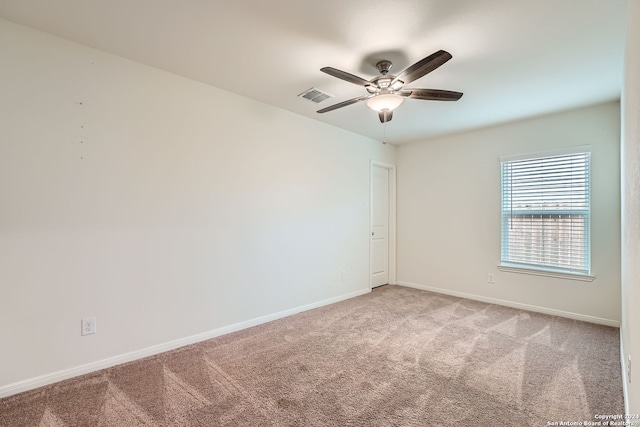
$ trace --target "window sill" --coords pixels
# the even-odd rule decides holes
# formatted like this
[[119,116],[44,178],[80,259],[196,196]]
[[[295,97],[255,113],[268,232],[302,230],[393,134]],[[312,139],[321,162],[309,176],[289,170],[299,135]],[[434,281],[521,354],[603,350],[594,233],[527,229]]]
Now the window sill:
[[507,272],[523,274],[534,275],[557,278],[581,281],[588,282],[592,282],[595,278],[595,276],[577,273],[567,273],[544,270],[531,269],[527,268],[503,265],[498,265],[498,270]]

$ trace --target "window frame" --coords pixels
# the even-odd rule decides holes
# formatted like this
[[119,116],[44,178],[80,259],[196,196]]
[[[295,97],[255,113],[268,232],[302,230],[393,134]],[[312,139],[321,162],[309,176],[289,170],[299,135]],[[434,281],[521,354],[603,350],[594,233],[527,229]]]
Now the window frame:
[[[580,146],[566,149],[523,154],[512,156],[503,156],[499,158],[500,168],[500,262],[498,267],[500,271],[570,279],[584,281],[593,281],[596,277],[592,275],[591,256],[592,235],[591,230],[591,172],[592,168],[591,161],[592,153],[591,146]],[[548,158],[567,155],[582,154],[583,152],[588,156],[587,162],[588,170],[586,176],[587,193],[586,198],[589,204],[587,208],[566,209],[550,211],[530,209],[531,210],[521,209],[517,211],[519,215],[549,214],[557,216],[578,213],[586,215],[584,227],[585,247],[585,262],[587,269],[580,271],[576,271],[569,268],[556,267],[539,264],[532,264],[505,259],[505,242],[510,241],[505,236],[505,227],[509,226],[509,216],[505,215],[504,205],[505,201],[504,192],[505,181],[503,179],[503,171],[504,163]],[[515,212],[511,211],[511,215]]]

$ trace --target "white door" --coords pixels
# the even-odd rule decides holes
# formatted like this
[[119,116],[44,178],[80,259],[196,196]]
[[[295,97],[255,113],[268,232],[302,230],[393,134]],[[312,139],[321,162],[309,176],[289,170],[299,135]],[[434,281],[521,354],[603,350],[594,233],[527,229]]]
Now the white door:
[[389,169],[376,165],[372,165],[371,190],[371,225],[370,260],[371,288],[381,286],[389,283]]

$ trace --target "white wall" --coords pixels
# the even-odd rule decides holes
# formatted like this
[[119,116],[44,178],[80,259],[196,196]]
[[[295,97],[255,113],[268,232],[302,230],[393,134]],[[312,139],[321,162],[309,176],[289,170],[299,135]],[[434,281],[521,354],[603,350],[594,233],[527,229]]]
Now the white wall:
[[[40,385],[34,378],[136,351],[297,307],[368,291],[368,212],[370,159],[394,163],[393,147],[278,109],[212,87],[0,20],[0,221],[0,392],[16,391],[16,385]],[[97,315],[97,335],[80,337],[80,318]],[[342,270],[347,271],[347,281],[340,280]]]
[[640,2],[629,1],[628,26],[624,87],[622,98],[622,177],[622,325],[621,323],[624,371],[627,367],[628,356],[632,354],[632,383],[627,382],[627,412],[636,414],[640,413],[640,377],[637,373],[640,369],[640,50]]
[[[497,300],[544,311],[613,324],[620,320],[620,231],[619,154],[620,127],[619,106],[616,102],[438,138],[398,148],[398,249],[397,282],[490,301]],[[596,278],[592,283],[498,271],[500,259],[500,170],[499,157],[583,145],[592,145],[592,271]],[[495,273],[495,285],[487,284],[487,273]]]

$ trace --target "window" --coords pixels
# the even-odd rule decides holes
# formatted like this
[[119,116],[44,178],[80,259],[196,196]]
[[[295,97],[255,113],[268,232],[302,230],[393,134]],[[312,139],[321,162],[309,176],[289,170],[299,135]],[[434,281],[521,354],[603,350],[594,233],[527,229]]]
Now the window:
[[506,161],[502,158],[501,165],[502,200],[501,207],[501,266],[561,273],[589,275],[590,271],[590,152],[584,151],[567,154],[528,158]]

